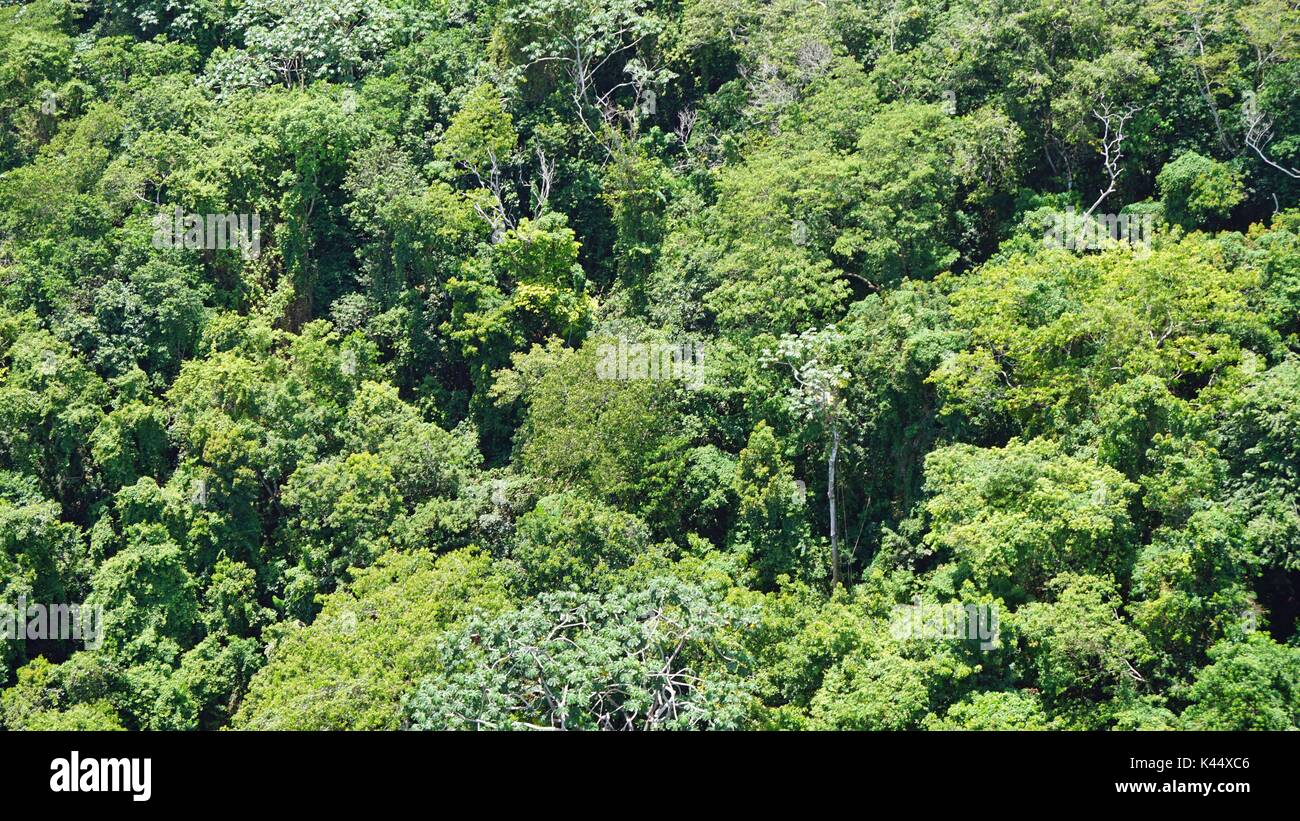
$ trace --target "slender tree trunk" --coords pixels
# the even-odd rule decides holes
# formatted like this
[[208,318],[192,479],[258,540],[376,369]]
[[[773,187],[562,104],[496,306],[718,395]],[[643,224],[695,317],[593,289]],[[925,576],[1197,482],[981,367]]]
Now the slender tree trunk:
[[837,523],[837,513],[835,491],[835,479],[839,442],[838,426],[834,425],[832,429],[833,443],[828,462],[828,487],[827,494],[829,502],[830,524],[830,534],[832,545],[832,592],[840,583],[840,568]]

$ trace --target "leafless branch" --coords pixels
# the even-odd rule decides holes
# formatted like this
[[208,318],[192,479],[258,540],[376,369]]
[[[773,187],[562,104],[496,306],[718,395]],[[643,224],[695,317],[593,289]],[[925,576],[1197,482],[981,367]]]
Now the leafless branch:
[[538,161],[540,181],[529,185],[534,197],[533,218],[535,219],[541,215],[549,198],[556,171],[556,161],[547,158],[543,150],[539,147],[536,151]]
[[1265,163],[1292,178],[1300,179],[1300,169],[1290,168],[1279,164],[1268,157],[1264,151],[1273,136],[1272,132],[1273,124],[1255,102],[1254,94],[1252,92],[1243,105],[1243,118],[1246,129],[1245,142]]
[[1103,125],[1101,148],[1104,166],[1109,178],[1109,184],[1083,216],[1085,222],[1102,201],[1117,189],[1118,179],[1122,172],[1120,165],[1123,156],[1122,149],[1125,124],[1142,108],[1132,104],[1119,111],[1113,110],[1103,95],[1100,104],[1100,111],[1094,109],[1093,114]]

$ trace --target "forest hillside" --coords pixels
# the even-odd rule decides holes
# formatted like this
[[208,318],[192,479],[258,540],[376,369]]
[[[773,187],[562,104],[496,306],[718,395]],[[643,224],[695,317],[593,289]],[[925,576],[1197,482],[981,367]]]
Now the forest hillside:
[[1278,0],[0,0],[0,634],[0,726],[10,729],[1297,729],[1300,712],[1300,1]]

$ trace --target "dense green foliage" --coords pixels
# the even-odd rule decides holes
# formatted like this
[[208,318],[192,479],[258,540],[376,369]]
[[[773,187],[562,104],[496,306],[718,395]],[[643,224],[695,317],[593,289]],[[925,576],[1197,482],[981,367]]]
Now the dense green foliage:
[[[1294,0],[331,0],[40,0],[0,3],[0,602],[84,603],[104,614],[98,646],[56,638],[0,642],[0,726],[16,729],[746,728],[827,729],[1298,729],[1300,715],[1300,5]],[[256,214],[258,250],[159,242],[159,218],[180,214]],[[994,639],[924,637],[896,629],[900,605],[987,608],[1000,616]],[[1064,211],[1151,222],[1145,241],[1053,246],[1044,231]],[[628,343],[700,351],[697,379],[605,372]]]

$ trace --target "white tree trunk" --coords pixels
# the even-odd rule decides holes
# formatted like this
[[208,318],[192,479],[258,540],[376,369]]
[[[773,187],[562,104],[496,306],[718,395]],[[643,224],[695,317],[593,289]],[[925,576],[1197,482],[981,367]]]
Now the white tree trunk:
[[832,545],[832,590],[840,585],[840,568],[837,525],[836,490],[835,477],[839,443],[838,425],[833,425],[832,430],[833,442],[828,462],[828,487],[827,494],[829,503],[830,525],[830,534]]

